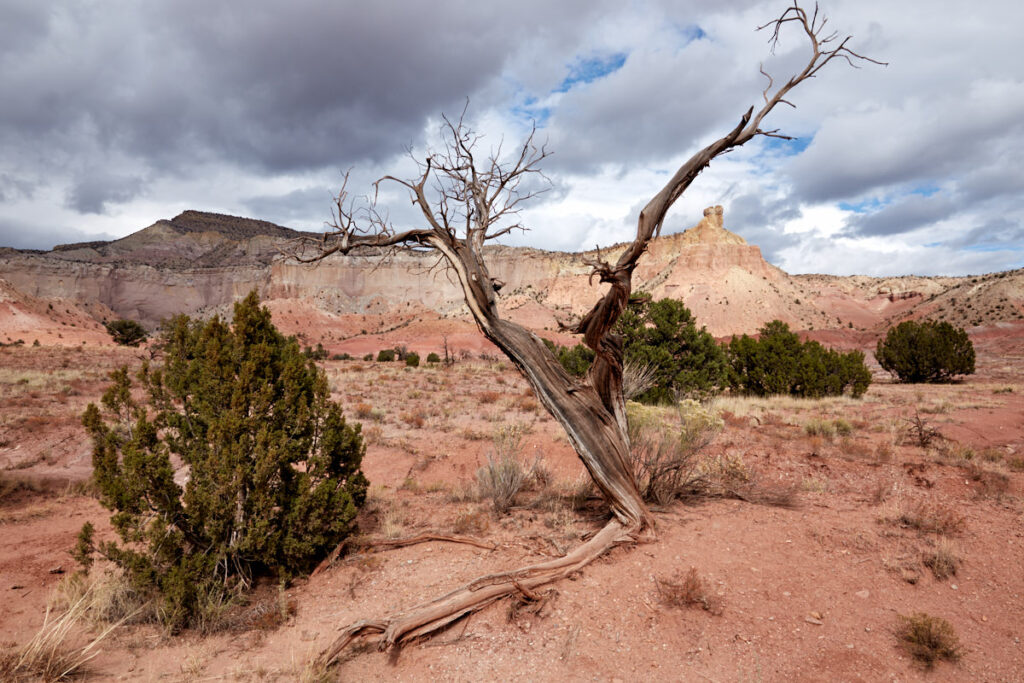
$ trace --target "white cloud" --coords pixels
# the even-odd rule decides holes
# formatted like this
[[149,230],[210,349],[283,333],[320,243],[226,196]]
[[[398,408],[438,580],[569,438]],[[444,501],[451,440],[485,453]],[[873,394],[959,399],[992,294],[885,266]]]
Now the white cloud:
[[[405,152],[410,146],[418,157],[436,140],[440,113],[456,115],[470,97],[469,120],[492,142],[514,147],[535,117],[553,154],[544,167],[556,187],[523,215],[535,229],[514,241],[544,248],[579,249],[630,238],[638,211],[686,156],[730,128],[765,87],[757,64],[779,76],[807,57],[799,34],[786,35],[772,57],[765,33],[753,32],[785,6],[763,0],[733,2],[657,0],[545,3],[535,0],[500,6],[443,2],[422,6],[301,0],[297,7],[253,0],[243,15],[224,4],[191,0],[85,5],[64,0],[46,4],[6,0],[0,30],[0,244],[45,247],[95,234],[122,235],[189,208],[249,215],[313,229],[329,217],[330,195],[350,168],[352,194],[368,193],[378,175],[416,173]],[[713,163],[672,210],[666,231],[690,227],[708,204],[725,204],[726,223],[787,269],[900,273],[919,268],[952,273],[1020,266],[1024,215],[1024,65],[1017,57],[1024,5],[1003,0],[971,5],[946,1],[832,0],[823,6],[836,30],[853,34],[853,48],[890,63],[888,67],[832,65],[791,94],[798,109],[781,108],[765,124],[804,139],[788,148],[756,142]],[[399,187],[381,194],[396,222],[418,220]],[[857,215],[839,207],[843,202],[867,207]]]

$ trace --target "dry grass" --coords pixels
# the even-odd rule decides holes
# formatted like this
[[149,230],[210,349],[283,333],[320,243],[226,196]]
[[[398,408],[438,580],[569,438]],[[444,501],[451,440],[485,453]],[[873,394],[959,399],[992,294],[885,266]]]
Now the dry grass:
[[691,567],[685,575],[676,574],[672,579],[655,579],[659,600],[667,606],[678,608],[698,607],[715,615],[721,615],[724,610],[724,600],[721,595],[713,593],[704,580],[700,577],[695,568]]
[[957,574],[958,569],[962,562],[958,549],[952,541],[942,538],[934,549],[925,553],[922,559],[923,564],[931,570],[936,579],[943,580]]
[[899,615],[896,634],[900,647],[926,668],[931,669],[936,662],[943,659],[952,662],[958,661],[963,654],[959,639],[950,623],[942,618],[931,616],[925,613],[916,613],[910,617]]
[[487,463],[477,470],[477,482],[481,496],[491,499],[496,513],[503,514],[511,507],[516,496],[533,475],[534,470],[543,468],[539,460],[535,462],[533,468],[528,468],[521,459],[522,441],[529,429],[528,425],[518,424],[500,426],[495,432],[493,438],[493,451],[487,454]]
[[914,529],[926,533],[932,533],[940,535],[953,535],[962,532],[966,525],[966,519],[950,504],[919,499],[914,501],[903,501],[899,506],[895,522],[905,527]]
[[74,636],[86,623],[95,598],[91,590],[84,593],[59,616],[52,619],[53,610],[47,609],[42,627],[26,644],[0,654],[0,678],[6,681],[60,681],[81,673],[86,664],[99,653],[98,646],[131,615],[108,625],[84,645],[72,645]]

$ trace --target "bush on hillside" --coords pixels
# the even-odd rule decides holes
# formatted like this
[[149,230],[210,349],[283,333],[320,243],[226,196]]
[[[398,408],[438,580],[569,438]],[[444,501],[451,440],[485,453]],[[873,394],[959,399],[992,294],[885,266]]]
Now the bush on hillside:
[[675,402],[678,396],[705,396],[726,386],[728,378],[728,366],[724,352],[704,327],[698,328],[691,312],[681,301],[667,298],[655,301],[646,293],[638,293],[618,321],[616,329],[623,337],[624,361],[639,366],[649,366],[654,372],[653,386],[638,396],[637,401],[650,404]]
[[418,353],[412,352],[408,352],[405,357],[405,365],[408,367],[418,367],[420,362],[420,357]]
[[864,362],[864,354],[858,350],[844,353],[829,349],[814,341],[801,342],[797,334],[790,331],[786,323],[775,319],[761,328],[757,339],[744,335],[732,338],[727,347],[728,359],[731,369],[731,386],[741,392],[760,396],[782,394],[813,398],[842,394],[848,390],[854,398],[863,395],[871,381],[871,375]]
[[875,354],[880,366],[902,382],[914,383],[951,381],[956,375],[974,374],[975,370],[975,351],[966,331],[947,322],[925,321],[906,321],[888,330],[886,337],[878,342]]
[[123,319],[113,321],[104,323],[104,326],[116,344],[134,347],[138,346],[147,339],[148,334],[144,327],[139,323],[133,320]]
[[559,345],[547,339],[543,339],[544,343],[555,356],[566,371],[576,377],[581,377],[586,374],[594,358],[594,351],[580,342],[572,347]]
[[432,352],[428,354],[426,359],[427,363],[435,364],[440,362],[441,360],[440,356],[436,352]]
[[377,362],[393,362],[395,359],[395,353],[394,349],[383,349],[378,352],[376,359]]
[[[137,376],[143,392],[135,390],[127,368],[115,371],[100,408],[90,403],[82,420],[93,441],[94,480],[122,543],[93,544],[91,527],[84,528],[76,554],[85,564],[96,551],[124,569],[137,590],[159,599],[164,623],[173,630],[201,620],[205,605],[219,604],[266,573],[282,579],[311,570],[324,555],[355,530],[355,517],[366,497],[367,481],[359,468],[365,450],[358,425],[347,424],[338,405],[330,400],[326,376],[301,351],[296,341],[280,334],[254,293],[235,306],[232,326],[216,317],[205,323],[180,316],[170,322],[162,368],[145,364]],[[184,484],[176,482],[172,456],[188,467]]]

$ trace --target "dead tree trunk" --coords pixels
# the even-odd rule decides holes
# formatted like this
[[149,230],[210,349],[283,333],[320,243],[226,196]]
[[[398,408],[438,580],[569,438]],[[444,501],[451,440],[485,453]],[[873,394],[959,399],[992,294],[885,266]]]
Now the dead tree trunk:
[[484,257],[484,243],[523,227],[514,221],[521,203],[534,194],[520,189],[523,179],[538,172],[538,165],[547,155],[546,149],[534,147],[532,134],[512,161],[502,161],[495,152],[480,160],[474,156],[478,137],[462,123],[445,119],[447,149],[427,156],[418,179],[410,182],[389,176],[377,182],[396,182],[407,188],[425,223],[420,227],[398,232],[370,205],[357,214],[348,199],[344,185],[337,198],[333,231],[317,241],[301,241],[285,253],[305,263],[367,247],[413,247],[435,249],[458,279],[471,314],[482,333],[502,351],[524,375],[545,407],[565,429],[570,441],[608,505],[613,517],[599,533],[564,557],[509,572],[484,576],[438,599],[382,619],[360,621],[350,625],[322,655],[322,662],[331,664],[355,637],[380,633],[385,648],[434,631],[505,596],[522,593],[575,572],[616,544],[633,541],[654,522],[640,493],[630,458],[622,384],[623,347],[613,328],[626,306],[632,291],[632,273],[651,239],[658,235],[668,210],[712,159],[760,135],[786,137],[760,128],[761,121],[796,85],[815,74],[832,59],[865,60],[846,47],[848,37],[833,45],[836,35],[822,35],[826,20],[793,4],[776,20],[760,28],[772,28],[773,44],[784,25],[795,22],[808,37],[813,52],[805,68],[775,90],[770,75],[760,110],[749,109],[732,130],[689,158],[640,213],[636,236],[614,264],[598,259],[589,262],[593,275],[610,287],[576,328],[596,357],[584,381],[570,377],[535,333],[501,317],[496,297],[501,284],[490,277]]

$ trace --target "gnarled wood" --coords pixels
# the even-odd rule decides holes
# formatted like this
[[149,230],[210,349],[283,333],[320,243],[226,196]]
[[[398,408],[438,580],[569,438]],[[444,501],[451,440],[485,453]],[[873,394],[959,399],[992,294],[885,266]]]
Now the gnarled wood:
[[349,642],[360,635],[382,634],[385,647],[424,635],[521,588],[529,590],[578,570],[613,545],[634,539],[654,522],[640,494],[630,460],[622,382],[622,342],[613,330],[632,293],[632,274],[650,241],[659,234],[668,210],[712,160],[760,135],[786,137],[760,127],[762,120],[799,83],[817,74],[831,59],[866,60],[847,48],[847,38],[831,48],[836,35],[822,35],[826,20],[815,10],[811,16],[795,3],[777,19],[761,28],[773,29],[772,46],[782,28],[792,23],[802,27],[813,51],[806,67],[773,91],[775,81],[769,75],[762,108],[747,110],[731,130],[689,158],[641,211],[635,237],[613,265],[598,258],[590,262],[592,275],[609,288],[576,328],[596,356],[584,382],[570,377],[536,335],[500,315],[496,294],[500,286],[489,274],[483,251],[485,242],[523,227],[515,220],[521,203],[535,194],[522,186],[524,179],[536,173],[547,151],[534,145],[532,133],[510,162],[502,162],[500,149],[481,159],[476,156],[478,137],[463,122],[444,119],[447,147],[426,157],[418,179],[407,181],[388,176],[377,182],[395,182],[407,188],[424,225],[397,232],[372,204],[356,212],[343,187],[337,198],[333,232],[316,241],[302,239],[285,253],[303,262],[314,261],[334,253],[346,254],[363,247],[384,248],[402,246],[436,249],[459,282],[470,312],[482,333],[522,372],[545,407],[565,429],[570,441],[607,503],[614,518],[598,535],[565,557],[509,573],[484,577],[439,599],[385,619],[361,621],[347,627],[323,657],[332,662]]
[[613,519],[589,540],[565,556],[510,572],[483,576],[446,595],[403,612],[380,619],[361,620],[348,626],[320,656],[320,664],[331,665],[352,641],[362,636],[381,635],[380,648],[386,649],[442,629],[453,622],[502,598],[518,593],[530,594],[538,587],[569,576],[578,571],[615,545],[632,541],[635,532]]

